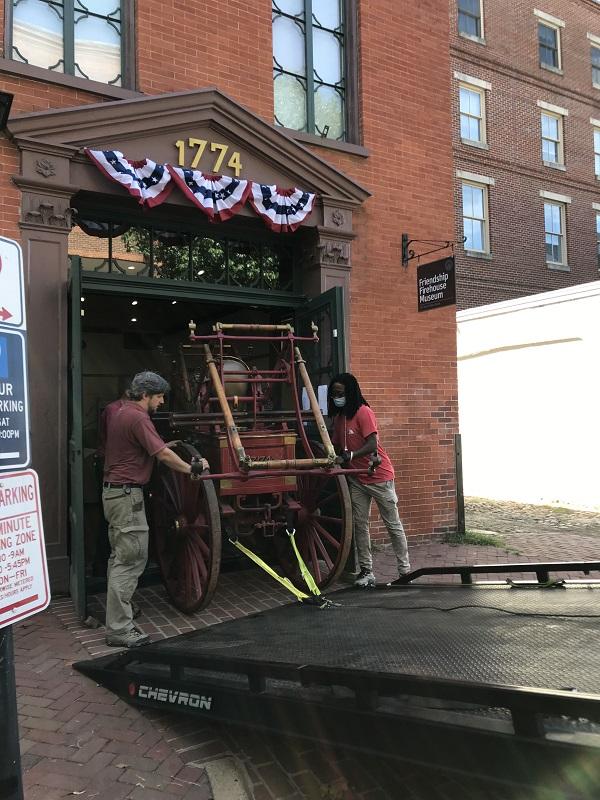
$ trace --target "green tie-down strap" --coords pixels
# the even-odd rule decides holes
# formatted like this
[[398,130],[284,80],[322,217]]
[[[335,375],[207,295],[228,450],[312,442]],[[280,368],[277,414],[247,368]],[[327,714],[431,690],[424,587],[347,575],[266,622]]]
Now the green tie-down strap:
[[301,602],[304,600],[309,599],[309,595],[296,588],[288,578],[282,577],[257,555],[243,545],[237,540],[229,539],[231,543],[287,589]]
[[321,593],[311,574],[305,564],[296,545],[295,538],[295,529],[291,531],[287,530],[287,533],[289,537],[299,565],[300,571],[305,582],[310,591],[316,596],[320,597]]

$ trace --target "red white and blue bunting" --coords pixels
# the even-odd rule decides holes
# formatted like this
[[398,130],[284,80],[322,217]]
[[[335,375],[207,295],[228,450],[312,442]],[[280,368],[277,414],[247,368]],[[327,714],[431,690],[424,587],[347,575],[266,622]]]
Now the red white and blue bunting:
[[88,156],[107,177],[125,187],[130,194],[137,198],[140,204],[151,207],[159,205],[167,199],[173,189],[173,185],[169,171],[164,165],[157,164],[149,159],[138,161],[129,161],[120,151],[103,151],[86,148],[85,151]]
[[294,232],[310,214],[313,208],[315,195],[296,188],[286,189],[273,185],[260,184],[253,182],[250,200],[252,206],[274,232]]
[[143,205],[150,207],[159,205],[167,199],[175,185],[214,222],[222,222],[236,215],[248,199],[256,212],[271,230],[284,233],[295,231],[310,215],[314,206],[316,195],[295,187],[287,189],[226,176],[206,174],[196,170],[155,163],[149,159],[130,161],[120,151],[84,149],[84,152],[99,169],[110,179],[120,184]]
[[249,181],[218,175],[210,175],[194,170],[166,165],[175,182],[187,197],[194,203],[207,215],[211,222],[224,221],[234,216],[245,203],[250,190]]

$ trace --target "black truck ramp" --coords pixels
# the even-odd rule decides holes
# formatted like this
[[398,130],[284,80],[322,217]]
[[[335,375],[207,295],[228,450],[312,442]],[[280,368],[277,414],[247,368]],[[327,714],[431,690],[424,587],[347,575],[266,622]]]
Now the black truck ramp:
[[[600,581],[557,581],[560,572],[600,570],[598,561],[573,564],[501,565],[420,570],[399,583],[372,590],[347,589],[331,593],[326,607],[296,603],[107,656],[74,664],[75,668],[136,705],[175,711],[323,741],[438,769],[481,777],[493,786],[519,789],[518,798],[600,798]],[[476,573],[519,573],[527,570],[538,576],[536,581],[474,582]],[[414,583],[411,578],[439,572],[460,574],[462,584]]]

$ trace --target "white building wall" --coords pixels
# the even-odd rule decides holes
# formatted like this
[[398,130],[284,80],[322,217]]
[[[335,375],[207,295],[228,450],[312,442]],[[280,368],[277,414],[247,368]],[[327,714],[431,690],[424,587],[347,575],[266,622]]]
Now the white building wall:
[[600,280],[591,283],[463,311],[457,314],[459,415],[462,438],[464,489],[465,495],[539,503],[557,503],[582,508],[600,508]]

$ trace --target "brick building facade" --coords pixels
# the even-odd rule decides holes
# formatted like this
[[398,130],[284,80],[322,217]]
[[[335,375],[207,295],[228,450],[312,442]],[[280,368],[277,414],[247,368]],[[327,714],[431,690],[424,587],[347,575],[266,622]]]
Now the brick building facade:
[[[407,0],[400,16],[387,0],[343,4],[346,25],[346,103],[354,118],[345,141],[274,126],[272,3],[268,0],[219,4],[202,0],[142,0],[122,3],[121,42],[128,52],[119,87],[45,68],[11,49],[11,30],[31,24],[5,3],[5,51],[0,63],[0,89],[15,95],[6,138],[1,140],[0,233],[23,244],[27,284],[34,468],[39,471],[44,499],[47,548],[56,588],[67,583],[69,542],[67,517],[68,357],[67,294],[69,206],[73,197],[120,204],[122,190],[108,183],[82,156],[82,146],[121,149],[131,158],[175,159],[175,126],[193,135],[194,108],[208,107],[209,125],[228,141],[242,145],[266,180],[302,181],[320,195],[311,230],[321,239],[305,266],[302,291],[310,297],[337,285],[345,290],[347,360],[379,418],[382,439],[395,464],[401,514],[410,537],[443,533],[455,527],[454,433],[457,429],[455,310],[452,306],[418,314],[414,262],[406,269],[401,266],[401,233],[416,239],[447,239],[453,236],[451,118],[446,0]],[[54,209],[48,219],[39,213],[43,199]],[[288,0],[280,8],[294,11],[304,3]],[[73,57],[65,34],[65,65]],[[50,176],[44,176],[43,159],[51,161]],[[326,197],[331,186],[339,188],[339,197]],[[272,153],[273,170],[264,153]],[[35,3],[47,13],[47,3]]]
[[452,0],[450,18],[456,225],[457,239],[468,233],[467,243],[457,246],[457,286],[458,308],[467,308],[598,279],[600,228],[600,69],[600,7],[592,0],[502,3],[492,0]]

